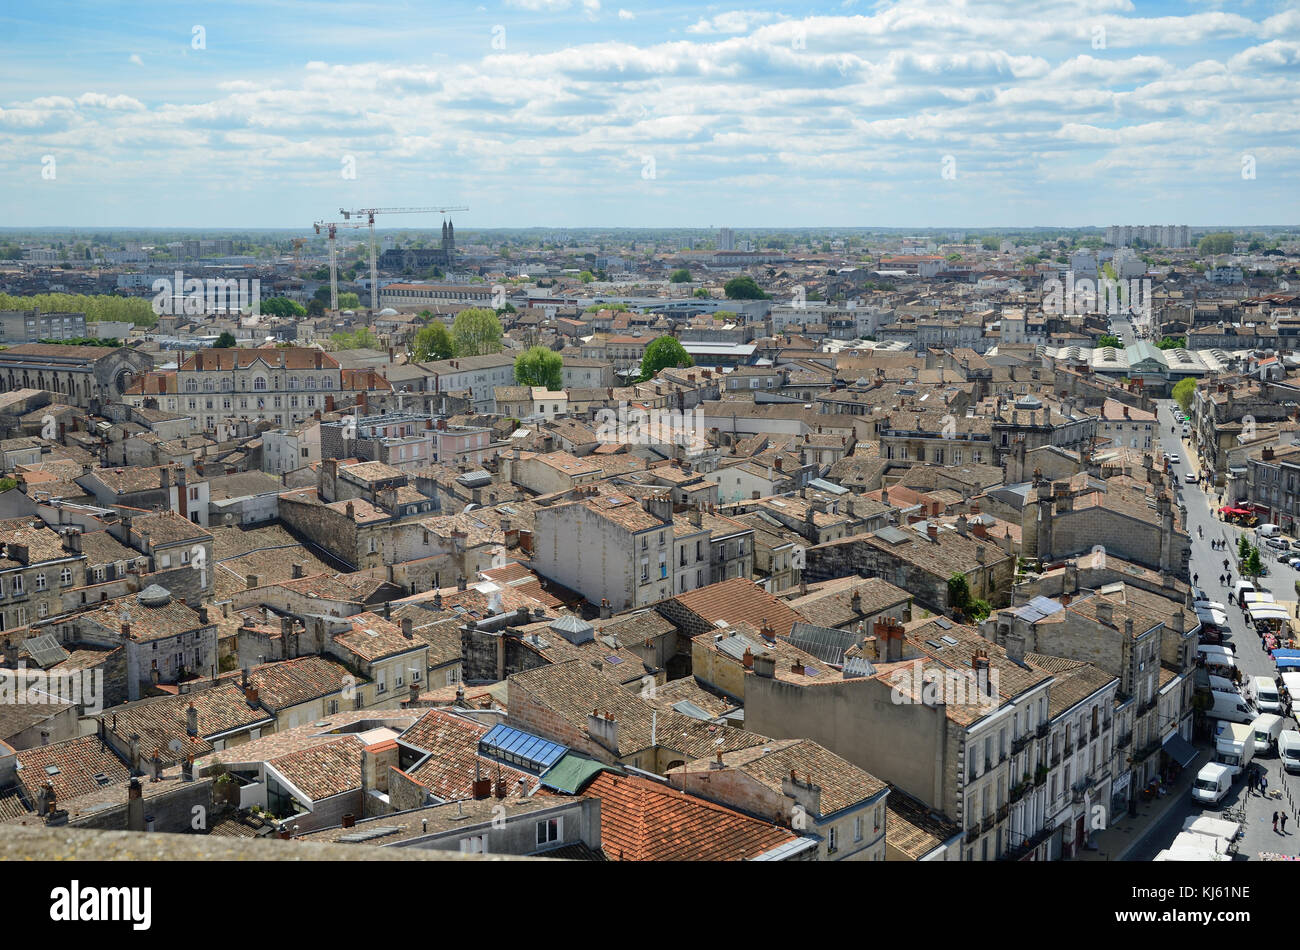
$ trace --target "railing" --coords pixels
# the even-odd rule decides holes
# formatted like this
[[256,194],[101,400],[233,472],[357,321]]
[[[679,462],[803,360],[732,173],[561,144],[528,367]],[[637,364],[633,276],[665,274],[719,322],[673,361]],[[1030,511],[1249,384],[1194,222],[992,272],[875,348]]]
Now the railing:
[[1134,756],[1134,761],[1139,762],[1143,761],[1151,755],[1160,750],[1163,743],[1157,740],[1149,743],[1141,749],[1136,752]]
[[1056,829],[1049,826],[1041,829],[1033,835],[1008,848],[1000,860],[1009,861],[1014,861],[1018,860],[1048,840]]
[[1049,761],[1049,767],[1054,768],[1060,764],[1061,760],[1061,752],[1056,752],[1051,757]]
[[1091,729],[1090,734],[1090,738],[1093,740],[1099,739],[1101,728],[1095,725]]
[[1037,738],[1046,738],[1050,732],[1050,722],[1044,721],[1037,726],[1035,734]]
[[1117,747],[1122,748],[1131,744],[1133,737],[1133,733],[1130,731],[1121,735],[1118,740]]
[[988,833],[994,828],[997,819],[992,814],[984,818],[981,823],[981,829],[982,833]]
[[1017,755],[1030,743],[1033,737],[1029,733],[1025,733],[1012,740],[1011,747],[1012,755]]
[[996,818],[999,822],[1008,818],[1010,805],[1008,803],[1002,805],[997,809]]

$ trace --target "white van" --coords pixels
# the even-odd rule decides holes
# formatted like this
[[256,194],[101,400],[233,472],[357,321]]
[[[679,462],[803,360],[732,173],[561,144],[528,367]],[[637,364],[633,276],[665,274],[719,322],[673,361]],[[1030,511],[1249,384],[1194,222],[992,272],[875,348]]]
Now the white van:
[[1239,694],[1229,693],[1217,690],[1210,690],[1212,705],[1206,712],[1207,717],[1224,721],[1247,724],[1253,723],[1259,714],[1248,700]]
[[1270,713],[1264,713],[1258,717],[1251,726],[1253,734],[1255,755],[1268,754],[1272,752],[1283,729],[1284,722],[1281,716]]
[[1266,523],[1256,527],[1255,532],[1257,537],[1262,538],[1270,538],[1279,536],[1281,533],[1280,526],[1272,523]]
[[1274,680],[1266,676],[1253,676],[1247,682],[1245,695],[1254,703],[1261,713],[1273,713],[1280,714],[1286,711],[1282,701],[1280,693]]
[[1278,750],[1282,765],[1287,772],[1300,772],[1300,731],[1292,730],[1283,730],[1278,736]]
[[1236,603],[1240,604],[1243,595],[1248,592],[1252,592],[1256,591],[1256,587],[1252,582],[1245,580],[1239,580],[1234,586],[1234,594]]
[[1212,805],[1219,803],[1229,791],[1232,783],[1232,769],[1220,763],[1214,762],[1204,765],[1198,773],[1192,787],[1192,796],[1194,800],[1203,804]]

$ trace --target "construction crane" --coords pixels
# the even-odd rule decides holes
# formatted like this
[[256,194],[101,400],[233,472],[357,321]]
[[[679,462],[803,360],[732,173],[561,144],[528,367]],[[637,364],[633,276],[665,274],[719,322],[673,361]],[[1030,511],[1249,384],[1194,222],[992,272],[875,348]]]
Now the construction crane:
[[446,207],[417,207],[371,208],[348,210],[342,208],[338,209],[345,221],[353,217],[367,217],[369,230],[370,250],[371,312],[378,313],[377,265],[375,233],[375,214],[432,213],[449,213],[469,210],[468,206],[448,206]]
[[336,232],[338,228],[359,229],[366,225],[335,222],[316,221],[313,225],[316,234],[319,235],[324,228],[327,233],[327,239],[329,256],[331,303],[330,308],[333,312],[338,310],[337,267],[336,240]]

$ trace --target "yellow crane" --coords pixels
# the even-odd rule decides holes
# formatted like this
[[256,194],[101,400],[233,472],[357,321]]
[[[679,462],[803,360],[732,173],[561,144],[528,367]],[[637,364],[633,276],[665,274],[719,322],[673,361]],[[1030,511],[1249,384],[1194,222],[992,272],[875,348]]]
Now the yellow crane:
[[371,309],[372,313],[378,313],[377,263],[375,233],[375,215],[380,214],[434,213],[449,213],[469,210],[468,206],[447,206],[445,207],[411,207],[348,209],[339,208],[339,212],[346,221],[354,217],[366,217],[369,229],[370,255]]

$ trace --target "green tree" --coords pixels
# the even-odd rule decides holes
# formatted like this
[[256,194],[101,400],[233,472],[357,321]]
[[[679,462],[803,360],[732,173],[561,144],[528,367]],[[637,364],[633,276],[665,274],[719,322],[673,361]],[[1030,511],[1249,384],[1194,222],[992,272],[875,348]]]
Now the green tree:
[[689,270],[684,268],[680,268],[673,271],[670,276],[670,282],[675,283],[684,283],[691,282],[692,278]]
[[596,279],[590,270],[584,270],[578,275],[578,279],[585,284],[593,282]]
[[1246,535],[1239,536],[1238,549],[1238,555],[1239,561],[1245,562],[1248,558],[1251,547]]
[[1206,235],[1202,237],[1197,246],[1198,254],[1207,255],[1227,254],[1232,252],[1235,241],[1235,235],[1230,232],[1219,232]]
[[693,296],[697,298],[708,299],[712,296],[706,288],[701,287],[694,290]]
[[1263,566],[1258,547],[1251,546],[1247,557],[1244,564],[1245,573],[1257,581],[1263,570]]
[[331,335],[330,339],[337,350],[366,349],[378,349],[380,344],[375,334],[368,327],[362,327],[354,332],[338,332]]
[[1097,347],[1121,347],[1122,343],[1118,337],[1114,335],[1108,334],[1100,337],[1097,342]]
[[1165,336],[1157,345],[1157,349],[1165,350],[1179,348],[1185,348],[1186,344],[1186,337],[1177,337]]
[[751,276],[743,275],[728,280],[724,286],[725,296],[729,299],[768,299],[768,295],[761,290]]
[[4,477],[0,479],[0,492],[6,492],[17,488],[18,483],[13,477]]
[[307,312],[303,306],[293,301],[283,297],[273,297],[261,302],[260,307],[261,314],[288,318],[305,316]]
[[454,355],[455,349],[451,335],[444,323],[435,319],[426,326],[417,331],[412,340],[410,351],[410,361],[418,363],[449,359]]
[[339,309],[356,309],[360,307],[360,300],[356,293],[349,292],[338,294]]
[[543,346],[533,346],[521,353],[515,360],[514,373],[516,384],[523,386],[540,386],[552,390],[559,390],[562,385],[562,373],[563,361],[561,355]]
[[233,348],[237,347],[237,342],[234,336],[228,331],[223,331],[219,336],[213,345],[216,348]]
[[491,309],[479,308],[468,308],[458,313],[454,321],[451,332],[456,356],[464,357],[498,353],[502,348],[502,328],[498,317]]
[[964,574],[954,572],[949,578],[947,583],[948,591],[948,606],[952,612],[965,614],[971,604],[971,596],[968,582]]
[[643,356],[640,379],[644,381],[652,378],[663,368],[674,367],[681,368],[695,365],[693,360],[677,339],[669,335],[664,335],[655,339],[647,346]]
[[307,315],[313,317],[323,316],[325,311],[323,301],[314,297],[308,302],[307,309]]
[[1178,403],[1185,413],[1190,412],[1192,402],[1196,387],[1196,381],[1192,378],[1186,378],[1181,380],[1173,387],[1172,394],[1173,399]]

